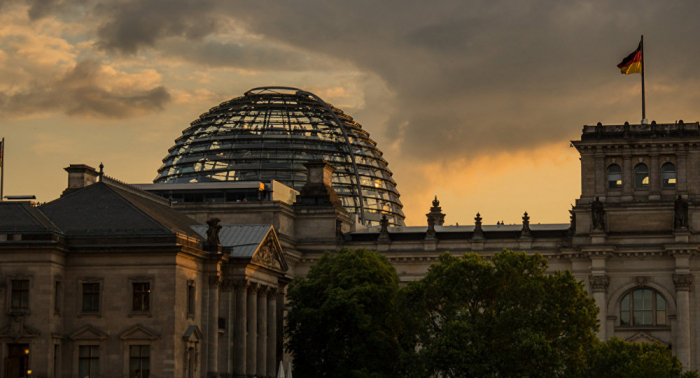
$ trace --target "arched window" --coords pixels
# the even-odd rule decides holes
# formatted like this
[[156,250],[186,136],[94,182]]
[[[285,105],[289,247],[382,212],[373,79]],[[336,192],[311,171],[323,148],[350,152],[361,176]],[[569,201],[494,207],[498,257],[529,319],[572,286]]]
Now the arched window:
[[620,189],[622,186],[622,180],[621,169],[619,165],[615,164],[611,164],[608,168],[608,189]]
[[676,172],[674,163],[666,162],[668,163],[663,164],[661,169],[662,173],[662,188],[676,188]]
[[645,189],[649,187],[649,172],[648,168],[646,164],[641,163],[634,166],[635,182],[635,189]]
[[661,294],[652,289],[644,288],[646,289],[637,289],[630,292],[625,295],[620,302],[620,325],[637,327],[642,326],[663,326],[667,325],[667,311],[666,302]]

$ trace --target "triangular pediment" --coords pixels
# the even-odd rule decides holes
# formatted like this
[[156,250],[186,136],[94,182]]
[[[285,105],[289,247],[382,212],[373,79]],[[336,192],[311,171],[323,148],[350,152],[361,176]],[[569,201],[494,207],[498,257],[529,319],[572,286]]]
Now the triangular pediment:
[[159,333],[147,328],[140,324],[138,324],[124,331],[119,335],[120,339],[125,340],[155,340],[160,337]]
[[80,328],[69,335],[70,339],[75,340],[103,340],[107,338],[108,334],[102,331],[96,327],[89,324]]
[[649,335],[643,332],[640,332],[626,339],[625,341],[631,342],[644,343],[660,343],[665,345],[669,345],[663,341],[659,339]]
[[198,342],[202,339],[202,335],[201,331],[197,325],[190,325],[183,335],[183,340],[191,342]]
[[24,319],[13,319],[10,324],[0,329],[0,338],[10,338],[16,340],[26,338],[31,338],[39,336],[41,333],[38,329],[24,324]]
[[284,254],[275,232],[273,228],[270,228],[270,230],[260,244],[252,257],[251,261],[252,263],[276,270],[284,272],[288,271],[288,265],[284,256]]

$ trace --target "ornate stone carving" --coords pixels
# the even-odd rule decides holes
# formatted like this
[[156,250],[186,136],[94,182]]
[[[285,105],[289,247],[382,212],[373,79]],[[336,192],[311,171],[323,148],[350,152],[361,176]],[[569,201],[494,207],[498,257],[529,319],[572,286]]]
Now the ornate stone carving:
[[271,239],[268,239],[252,257],[252,261],[260,264],[276,268],[281,270],[281,265],[277,255],[276,247],[274,243]]
[[644,276],[638,276],[635,278],[635,282],[637,286],[642,287],[646,286],[649,280],[648,277]]
[[207,236],[207,243],[211,245],[220,245],[219,233],[222,228],[219,224],[220,220],[219,218],[213,217],[206,222],[209,227],[206,232]]
[[208,279],[209,285],[216,286],[220,285],[222,280],[221,276],[217,274],[211,274]]
[[427,228],[425,239],[428,240],[434,240],[436,237],[435,225],[435,221],[434,217],[430,214],[428,214],[428,230]]
[[689,209],[688,201],[682,198],[680,194],[675,201],[674,206],[674,230],[687,230],[688,226],[688,207]]
[[530,218],[527,212],[525,212],[523,218],[522,216],[523,225],[520,237],[523,238],[530,238],[531,234],[530,230],[529,223]]
[[474,217],[475,223],[475,227],[474,231],[472,235],[472,239],[483,239],[484,237],[482,226],[482,219],[480,215],[481,214],[477,212],[475,219]]
[[693,274],[673,274],[673,280],[674,284],[677,291],[688,291],[691,289],[694,279]]
[[256,293],[256,295],[258,291],[263,288],[263,285],[262,285],[258,283],[249,282],[247,289],[249,293]]
[[574,211],[574,207],[575,206],[571,205],[573,209],[569,210],[570,216],[570,227],[568,233],[571,237],[572,236],[576,233],[576,215]]
[[380,232],[378,238],[379,241],[390,241],[390,237],[388,231],[388,224],[389,222],[386,216],[387,215],[383,215],[381,220],[380,221]]
[[609,286],[610,280],[609,276],[605,275],[590,275],[589,280],[590,286],[593,292],[607,292]]
[[436,195],[433,201],[432,200],[432,205],[433,205],[430,209],[430,213],[426,214],[427,217],[432,217],[436,225],[440,225],[440,226],[444,225],[444,222],[445,214],[442,213],[442,209],[441,209],[439,200],[438,200]]
[[591,206],[592,218],[592,226],[594,230],[606,230],[605,219],[605,213],[604,204],[600,201],[599,197],[596,197]]
[[24,328],[25,317],[21,315],[16,315],[11,317],[11,321],[9,325],[8,334],[15,342],[20,339],[24,337],[25,333]]

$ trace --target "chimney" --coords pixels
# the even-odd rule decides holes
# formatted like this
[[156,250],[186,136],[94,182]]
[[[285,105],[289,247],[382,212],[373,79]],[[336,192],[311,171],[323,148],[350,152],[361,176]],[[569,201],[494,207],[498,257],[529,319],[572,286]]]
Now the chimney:
[[296,202],[297,206],[311,206],[334,207],[339,210],[344,211],[342,204],[336,192],[332,186],[332,175],[335,170],[326,160],[312,160],[304,164],[308,171],[307,176],[307,181],[297,197]]
[[78,190],[96,183],[98,175],[96,169],[84,164],[73,164],[63,169],[68,172],[68,186],[61,195],[62,197]]

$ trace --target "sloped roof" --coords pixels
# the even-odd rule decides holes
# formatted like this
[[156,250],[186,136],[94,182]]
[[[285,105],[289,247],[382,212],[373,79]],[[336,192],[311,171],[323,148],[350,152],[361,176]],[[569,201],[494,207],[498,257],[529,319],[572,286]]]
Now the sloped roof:
[[[232,248],[231,257],[248,258],[253,256],[272,228],[272,225],[222,225],[219,235],[221,245],[225,248]],[[204,238],[206,238],[206,233],[208,226],[204,225],[196,225],[191,228]]]
[[58,232],[60,231],[56,225],[49,220],[40,210],[32,206],[27,202],[16,202],[0,201],[0,232],[45,232],[49,231]]
[[189,227],[198,224],[194,220],[174,210],[170,207],[150,199],[102,182],[99,182],[41,206],[40,210],[68,235],[171,235],[175,232],[181,233],[197,238],[201,237]]

